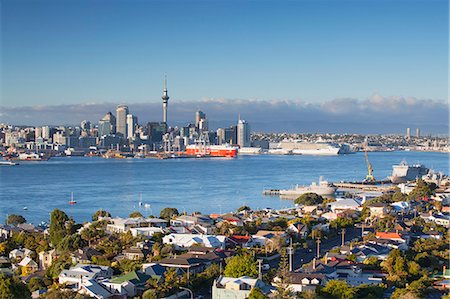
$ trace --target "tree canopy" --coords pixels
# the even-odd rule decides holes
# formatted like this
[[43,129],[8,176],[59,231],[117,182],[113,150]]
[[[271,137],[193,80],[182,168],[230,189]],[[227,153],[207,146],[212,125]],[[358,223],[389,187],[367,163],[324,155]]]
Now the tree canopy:
[[9,277],[4,274],[0,274],[0,298],[3,299],[26,298],[31,298],[31,296],[30,292],[25,284],[24,284],[16,277],[15,276]]
[[130,219],[131,218],[140,218],[144,216],[140,213],[141,212],[136,211],[132,212],[129,214]]
[[408,195],[408,196],[411,200],[415,200],[421,198],[427,198],[434,194],[434,190],[436,189],[436,185],[427,183],[420,178],[416,180],[416,186]]
[[175,208],[174,208],[167,207],[162,210],[161,210],[160,214],[160,218],[167,220],[169,220],[174,216],[178,216],[179,214],[178,210]]
[[347,299],[351,299],[355,298],[356,293],[356,289],[350,286],[347,282],[339,280],[329,280],[326,285],[321,291],[323,293],[329,298]]
[[303,194],[295,200],[295,204],[312,205],[316,205],[320,204],[324,201],[323,197],[315,193],[307,193]]
[[51,214],[49,233],[50,235],[50,239],[53,245],[53,246],[57,246],[62,239],[67,235],[69,234],[68,230],[66,226],[66,223],[69,219],[69,217],[62,211],[58,209],[54,209]]
[[247,276],[255,278],[258,273],[256,264],[252,256],[248,254],[243,254],[241,255],[237,255],[229,259],[227,263],[225,268],[224,275],[230,277],[238,278],[242,276]]
[[21,224],[26,222],[26,220],[23,216],[15,214],[12,214],[7,217],[6,222],[7,225],[11,225],[18,226],[16,225]]
[[104,210],[98,210],[92,217],[92,221],[96,221],[100,218],[98,217],[111,217],[111,214],[108,212]]

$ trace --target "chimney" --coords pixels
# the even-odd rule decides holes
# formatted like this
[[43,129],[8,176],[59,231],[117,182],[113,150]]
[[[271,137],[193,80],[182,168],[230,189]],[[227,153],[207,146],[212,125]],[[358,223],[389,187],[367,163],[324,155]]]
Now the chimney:
[[313,269],[316,269],[316,258],[314,258],[313,261]]

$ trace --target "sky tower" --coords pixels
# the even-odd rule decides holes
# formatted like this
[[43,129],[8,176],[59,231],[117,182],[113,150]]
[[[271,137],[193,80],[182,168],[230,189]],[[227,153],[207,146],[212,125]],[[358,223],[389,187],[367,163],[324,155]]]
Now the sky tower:
[[164,83],[164,87],[162,99],[163,101],[163,122],[167,124],[167,110],[168,102],[169,98],[167,90],[167,79],[165,76]]

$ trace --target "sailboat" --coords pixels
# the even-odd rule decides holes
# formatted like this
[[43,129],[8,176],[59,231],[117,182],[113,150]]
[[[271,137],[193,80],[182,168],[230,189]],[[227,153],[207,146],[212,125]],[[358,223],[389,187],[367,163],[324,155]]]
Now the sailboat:
[[71,199],[68,203],[71,205],[75,205],[77,203],[73,198],[73,192],[71,192]]

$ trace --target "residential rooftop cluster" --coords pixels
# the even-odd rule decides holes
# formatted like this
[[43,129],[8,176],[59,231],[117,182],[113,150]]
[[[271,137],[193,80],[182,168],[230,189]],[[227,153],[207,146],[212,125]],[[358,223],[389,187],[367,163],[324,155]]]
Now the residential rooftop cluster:
[[53,210],[49,226],[35,226],[19,215],[9,215],[5,225],[0,227],[0,293],[9,298],[111,298],[307,298],[437,298],[448,294],[450,287],[448,232],[450,225],[450,186],[439,186],[419,179],[405,188],[371,197],[362,198],[348,193],[344,198],[325,198],[308,192],[296,199],[294,207],[281,210],[267,209],[252,211],[247,205],[227,214],[180,214],[176,208],[164,208],[158,217],[134,212],[127,218],[112,217],[107,211],[101,210],[95,213],[90,222],[77,223],[61,210]]

